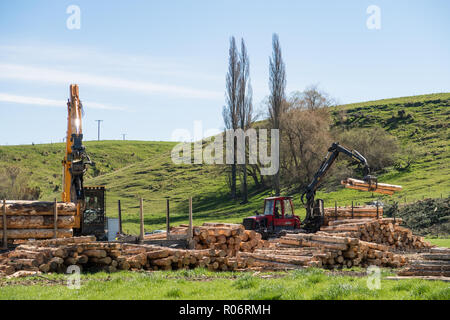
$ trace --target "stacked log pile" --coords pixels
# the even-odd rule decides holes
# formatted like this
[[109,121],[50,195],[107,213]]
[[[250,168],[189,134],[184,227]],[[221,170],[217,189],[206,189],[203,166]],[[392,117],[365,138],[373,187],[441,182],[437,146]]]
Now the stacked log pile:
[[374,192],[383,194],[392,195],[396,192],[401,191],[402,187],[398,185],[394,185],[382,183],[371,184],[369,185],[366,181],[350,178],[345,179],[347,180],[342,180],[341,183],[346,188],[354,189],[358,190]]
[[[223,223],[214,223],[205,223],[201,226],[193,226],[193,235],[194,249],[201,250],[208,249],[225,250],[228,257],[234,257],[238,251],[251,252],[258,248],[268,247],[268,243],[262,239],[261,234],[258,233],[252,230],[246,230],[241,224]],[[189,226],[183,224],[176,227],[171,227],[170,232],[170,236],[186,236]],[[144,240],[159,240],[166,239],[167,235],[165,231],[157,234],[146,235]]]
[[236,256],[236,253],[240,251],[247,252],[253,252],[255,249],[260,248],[267,247],[268,243],[262,239],[261,234],[251,230],[246,230],[242,225],[238,224],[212,223],[205,223],[199,227],[194,227],[193,232],[193,237],[195,248],[199,250],[206,249],[214,249],[226,251],[227,255],[231,257]]
[[337,221],[333,221],[329,222],[329,226],[324,226],[320,228],[320,230],[328,233],[334,233],[338,235],[350,235],[358,238],[363,241],[372,242],[389,246],[393,249],[400,250],[423,249],[430,248],[431,244],[427,243],[424,238],[416,235],[413,235],[410,229],[400,226],[402,219],[386,218],[381,219],[367,220],[352,220],[352,219]]
[[227,257],[225,251],[212,249],[194,250],[174,249],[149,245],[135,245],[123,244],[123,256],[129,269],[134,270],[144,269],[149,270],[167,270],[190,269],[198,267],[203,267],[213,271],[225,271],[245,267],[245,262],[238,263],[237,259],[232,257]]
[[0,270],[7,274],[21,270],[40,272],[44,273],[53,272],[64,273],[69,265],[77,265],[81,270],[94,268],[109,271],[115,271],[117,266],[115,259],[120,251],[120,244],[112,243],[95,242],[95,236],[87,236],[89,237],[68,238],[64,238],[48,240],[32,241],[20,245],[14,250],[3,254],[0,259]]
[[[405,256],[395,254],[392,250],[409,248],[416,249],[429,249],[430,245],[423,241],[421,237],[414,236],[409,229],[400,227],[401,219],[386,219],[358,219],[334,220],[315,234],[288,234],[276,240],[263,241],[259,233],[244,229],[241,225],[231,224],[206,223],[202,226],[193,228],[194,250],[175,249],[145,244],[132,244],[96,242],[94,236],[29,241],[20,245],[13,251],[0,255],[0,273],[9,274],[19,271],[33,272],[65,272],[68,266],[77,265],[82,270],[101,270],[112,272],[119,270],[172,270],[202,267],[217,271],[236,270],[247,268],[262,270],[280,270],[314,267],[330,268],[374,265],[397,268],[403,266],[408,262]],[[450,252],[436,251],[432,249],[432,253],[422,255],[419,262],[413,261],[404,274],[412,273],[425,270],[427,274],[448,273],[448,267]]]
[[348,206],[344,207],[336,207],[324,208],[324,225],[328,225],[332,221],[353,219],[357,220],[378,219],[383,217],[383,208],[374,206]]
[[[21,239],[41,239],[52,238],[54,235],[54,202],[30,201],[6,201],[6,217],[7,237],[12,240]],[[57,224],[58,229],[57,233],[57,237],[71,237],[73,234],[72,229],[75,223],[76,205],[73,203],[58,203],[57,206],[58,213]],[[3,237],[3,219],[0,219],[0,237]],[[0,201],[0,213],[3,213],[3,203]]]
[[13,251],[0,255],[0,273],[10,275],[19,271],[30,271],[46,273],[51,272],[65,273],[69,266],[76,265],[82,270],[114,272],[118,270],[172,270],[202,267],[212,270],[221,271],[233,270],[246,267],[245,261],[239,261],[234,257],[228,257],[226,251],[213,249],[195,250],[174,249],[150,245],[141,245],[101,242],[95,242],[95,237],[72,238],[37,241],[33,241],[20,245]]
[[406,267],[397,274],[400,276],[429,276],[450,277],[450,248],[431,248],[429,253],[420,254],[416,259],[411,259]]
[[390,252],[388,247],[379,244],[366,242],[360,240],[355,238],[322,232],[314,234],[289,234],[280,238],[272,248],[257,250],[253,253],[244,254],[239,252],[239,257],[247,258],[249,266],[265,269],[291,269],[300,266],[307,267],[311,266],[329,268],[360,266],[365,267],[369,265],[374,265],[392,267],[400,267],[406,263],[406,259],[399,255]]

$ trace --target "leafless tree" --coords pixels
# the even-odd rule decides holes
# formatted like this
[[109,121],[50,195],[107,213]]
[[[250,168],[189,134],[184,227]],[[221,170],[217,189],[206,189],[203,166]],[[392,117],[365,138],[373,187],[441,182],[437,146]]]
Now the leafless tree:
[[[273,34],[272,43],[273,50],[272,55],[270,58],[269,73],[270,73],[269,78],[270,95],[269,100],[269,112],[272,129],[278,129],[280,138],[282,137],[281,126],[281,119],[286,107],[285,98],[286,76],[284,63],[282,57],[278,34]],[[274,187],[276,195],[280,195],[280,174],[278,170],[274,177]]]
[[[239,56],[236,44],[235,38],[231,37],[230,41],[229,56],[229,64],[226,79],[226,104],[223,108],[223,117],[226,129],[231,129],[236,130],[239,126],[238,99],[239,92],[238,91],[239,86],[240,70]],[[235,144],[234,151],[234,157],[233,164],[231,164],[231,179],[230,183],[231,189],[231,198],[236,200],[236,173],[237,169],[236,146]]]
[[299,108],[290,108],[290,110],[284,114],[282,119],[283,131],[283,138],[281,141],[280,153],[282,154],[281,168],[283,169],[282,182],[286,185],[291,185],[295,184],[302,187],[306,186],[312,179],[320,164],[331,142],[329,131],[331,123],[331,119],[327,109],[306,110]]
[[[240,71],[239,77],[238,94],[238,106],[239,124],[240,128],[244,131],[251,127],[253,114],[252,95],[252,88],[250,82],[249,63],[249,59],[246,48],[244,40],[242,38],[241,43],[241,49],[239,57]],[[247,155],[244,158],[244,164],[242,164],[243,179],[243,183],[242,192],[243,203],[248,203],[247,167]]]
[[303,92],[294,92],[291,96],[290,101],[291,107],[302,109],[310,110],[314,110],[335,105],[336,105],[336,101],[329,96],[325,91],[320,90],[317,84],[308,86]]

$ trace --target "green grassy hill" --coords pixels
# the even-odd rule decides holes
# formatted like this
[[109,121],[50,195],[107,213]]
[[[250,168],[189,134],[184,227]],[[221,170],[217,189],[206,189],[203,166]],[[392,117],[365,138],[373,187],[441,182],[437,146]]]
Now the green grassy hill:
[[[177,224],[187,222],[188,199],[191,195],[194,200],[194,223],[199,224],[205,221],[222,221],[239,222],[246,216],[261,209],[264,197],[268,196],[269,192],[257,193],[251,184],[249,203],[245,205],[229,200],[226,177],[220,174],[219,166],[195,165],[174,165],[169,154],[175,143],[166,142],[118,141],[85,142],[88,153],[97,164],[95,170],[90,169],[85,185],[107,185],[107,216],[117,216],[117,200],[121,199],[124,216],[124,230],[137,233],[138,224],[139,196],[145,199],[144,209],[145,213],[146,231],[162,228],[165,222],[165,208],[167,196],[171,199],[172,223]],[[349,205],[352,201],[361,203],[378,199],[383,201],[396,200],[402,203],[427,198],[448,197],[450,188],[450,175],[448,163],[450,158],[449,137],[450,93],[445,93],[374,101],[340,106],[331,109],[335,126],[351,128],[380,126],[399,138],[402,145],[411,150],[412,164],[407,171],[392,167],[378,177],[380,182],[399,184],[405,189],[393,197],[375,195],[354,190],[343,189],[333,192],[318,191],[318,197],[323,197],[326,206],[334,206],[335,201],[340,205]],[[30,146],[0,146],[0,166],[15,164],[29,175],[30,184],[41,187],[42,199],[49,200],[55,197],[60,198],[61,164],[64,154],[64,144],[50,144]],[[300,203],[299,195],[295,195],[296,214],[304,215],[304,211]]]

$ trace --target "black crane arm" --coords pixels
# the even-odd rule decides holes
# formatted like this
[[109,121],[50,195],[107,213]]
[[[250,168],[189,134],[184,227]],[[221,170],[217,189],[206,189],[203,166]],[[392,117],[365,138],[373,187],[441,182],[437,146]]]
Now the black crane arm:
[[[307,187],[301,197],[302,203],[306,205],[306,216],[304,223],[307,224],[311,224],[311,221],[314,220],[313,227],[310,229],[315,229],[320,222],[318,219],[313,219],[316,215],[314,214],[315,204],[315,194],[321,180],[328,171],[339,155],[341,153],[342,153],[353,159],[363,165],[364,175],[363,179],[371,185],[377,181],[375,177],[370,175],[370,170],[366,158],[357,151],[348,149],[336,142],[330,147],[326,156],[315,175],[311,183]],[[305,195],[306,197],[306,204],[305,203]]]

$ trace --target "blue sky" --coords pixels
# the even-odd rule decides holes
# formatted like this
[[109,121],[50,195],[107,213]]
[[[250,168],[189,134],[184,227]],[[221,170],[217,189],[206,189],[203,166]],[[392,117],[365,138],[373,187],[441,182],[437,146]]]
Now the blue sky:
[[[85,108],[83,123],[85,140],[97,139],[96,119],[102,119],[102,139],[120,139],[123,132],[132,140],[170,140],[175,129],[185,129],[193,132],[194,120],[202,121],[204,130],[224,128],[221,112],[224,103],[225,79],[229,39],[232,35],[245,39],[249,55],[255,107],[260,108],[261,102],[268,94],[268,63],[271,52],[271,37],[274,32],[279,34],[287,72],[287,93],[302,89],[311,84],[317,84],[341,103],[347,103],[402,96],[450,91],[450,3],[445,1],[242,1],[47,1],[0,1],[0,145],[61,142],[66,130],[66,101],[70,83],[78,83]],[[381,30],[369,30],[365,24],[369,16],[365,10],[371,5],[377,5],[381,11]],[[81,10],[81,29],[68,30],[66,8],[76,4]]]

